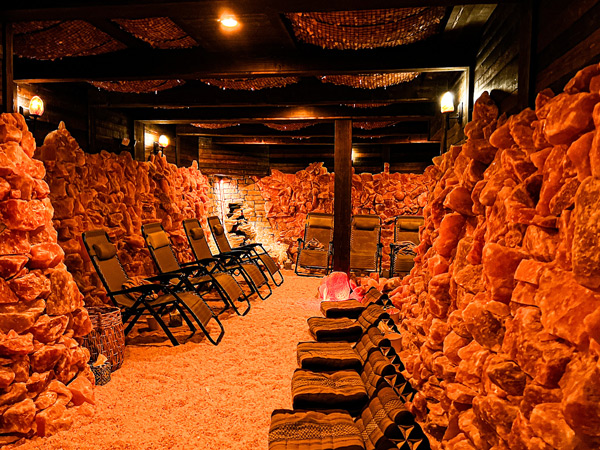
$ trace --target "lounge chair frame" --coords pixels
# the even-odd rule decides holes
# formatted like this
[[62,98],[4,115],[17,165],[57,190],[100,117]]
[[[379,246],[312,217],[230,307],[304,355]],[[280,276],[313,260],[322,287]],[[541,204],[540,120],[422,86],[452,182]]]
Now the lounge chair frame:
[[[334,218],[333,214],[315,212],[307,213],[304,233],[304,237],[297,239],[298,248],[294,272],[300,276],[327,276],[332,270],[333,244],[333,234]],[[308,242],[318,236],[322,238],[317,240],[323,239],[327,242],[320,242],[325,246],[321,253],[326,253],[326,265],[321,265],[301,264],[301,254],[308,251],[317,252],[321,250],[313,249],[309,249],[305,247]],[[323,274],[314,273],[315,270],[324,270]],[[309,272],[304,272],[299,269],[301,268],[309,270]],[[317,235],[319,229],[323,231]]]

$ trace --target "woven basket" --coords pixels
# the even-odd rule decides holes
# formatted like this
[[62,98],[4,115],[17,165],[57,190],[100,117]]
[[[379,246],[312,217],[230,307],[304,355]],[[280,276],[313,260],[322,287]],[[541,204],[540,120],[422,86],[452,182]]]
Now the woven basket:
[[96,385],[101,386],[107,384],[111,379],[112,366],[111,362],[107,360],[104,364],[97,366],[90,365],[91,370],[94,375]]
[[115,371],[121,367],[124,357],[124,349],[125,343],[122,320],[120,310],[115,307],[104,306],[100,307],[91,307],[87,308],[93,327],[92,331],[82,339],[82,345],[89,349],[91,356],[90,360],[95,361],[100,354],[105,355],[110,362],[112,367],[111,371]]

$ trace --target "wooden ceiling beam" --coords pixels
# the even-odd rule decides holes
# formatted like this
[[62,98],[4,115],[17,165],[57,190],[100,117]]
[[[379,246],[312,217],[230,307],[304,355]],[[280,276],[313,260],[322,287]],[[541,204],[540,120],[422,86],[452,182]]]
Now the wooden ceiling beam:
[[34,83],[102,81],[120,81],[146,79],[175,79],[238,78],[262,76],[319,76],[337,74],[383,73],[406,71],[433,72],[464,71],[473,61],[474,50],[469,51],[469,43],[458,45],[437,39],[431,39],[409,45],[393,48],[352,51],[342,51],[314,49],[282,52],[278,54],[268,53],[259,55],[210,53],[198,48],[178,50],[124,50],[101,55],[65,59],[58,61],[42,61],[20,58],[15,61],[15,82]]
[[359,121],[369,121],[408,120],[421,121],[431,119],[436,113],[438,103],[433,102],[405,103],[391,105],[384,108],[386,112],[335,106],[305,107],[267,107],[255,108],[251,107],[229,108],[160,109],[131,109],[129,114],[137,120],[149,123],[164,124],[186,124],[192,122],[202,122],[206,121],[219,122],[253,123],[267,121],[329,120],[348,119]]
[[[316,145],[334,145],[333,137],[307,137],[302,139],[287,137],[263,137],[259,136],[251,137],[239,137],[221,136],[212,138],[213,143],[219,145],[275,145],[308,147]],[[416,134],[410,135],[377,137],[366,140],[354,140],[355,136],[353,132],[353,146],[359,147],[386,144],[425,143],[431,143],[427,134]]]
[[208,17],[218,17],[224,9],[229,9],[239,15],[248,14],[260,14],[266,11],[279,13],[300,12],[337,11],[380,9],[409,7],[440,6],[450,7],[455,5],[519,3],[515,0],[372,0],[368,2],[357,0],[304,0],[300,2],[276,0],[255,0],[251,1],[237,0],[205,1],[174,1],[166,2],[146,0],[121,2],[117,1],[89,1],[78,5],[71,1],[54,1],[36,0],[25,3],[13,2],[4,2],[0,10],[5,21],[61,20],[70,20],[95,18],[111,19],[116,17],[127,19],[144,18],[150,14],[154,17],[160,16],[181,18]]
[[253,91],[228,89],[224,90],[198,82],[189,82],[182,86],[156,93],[142,94],[125,94],[94,89],[90,91],[89,102],[91,106],[106,108],[174,107],[204,107],[217,106],[222,107],[296,105],[329,105],[352,104],[364,102],[377,102],[388,103],[428,101],[441,95],[448,88],[448,74],[426,74],[411,82],[389,87],[385,89],[360,89],[323,83],[315,78],[305,78],[299,83],[276,89],[265,89]]

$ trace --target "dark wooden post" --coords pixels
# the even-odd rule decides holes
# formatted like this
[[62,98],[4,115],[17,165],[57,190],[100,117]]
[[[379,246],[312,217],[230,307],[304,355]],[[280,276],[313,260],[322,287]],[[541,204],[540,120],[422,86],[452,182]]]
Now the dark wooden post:
[[16,91],[14,83],[13,62],[13,30],[12,23],[2,22],[2,44],[3,48],[2,67],[2,101],[4,108],[4,112],[11,113],[17,111],[16,104]]
[[335,181],[334,204],[334,245],[333,270],[349,273],[350,269],[350,246],[351,214],[352,210],[351,203],[352,169],[351,150],[352,152],[352,124],[351,120],[335,120],[335,150],[334,161]]
[[523,109],[534,106],[535,98],[535,75],[534,60],[536,48],[536,29],[536,2],[533,0],[526,0],[521,3],[520,8],[519,38],[518,73],[518,105],[519,109]]
[[138,121],[134,121],[134,134],[133,138],[135,142],[134,149],[134,159],[140,161],[145,161],[145,145],[144,141],[145,137],[145,126],[143,122]]

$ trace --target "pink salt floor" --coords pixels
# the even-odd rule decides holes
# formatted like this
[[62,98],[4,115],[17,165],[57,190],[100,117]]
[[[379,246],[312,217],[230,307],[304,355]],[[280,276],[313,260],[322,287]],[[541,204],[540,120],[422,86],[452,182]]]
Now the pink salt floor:
[[290,270],[285,272],[286,281],[267,300],[253,299],[250,313],[244,317],[229,315],[224,319],[226,335],[216,348],[200,336],[174,348],[162,339],[160,332],[143,333],[132,341],[146,343],[126,346],[126,362],[112,377],[112,382],[97,388],[95,414],[92,418],[79,416],[71,430],[44,439],[37,438],[24,444],[6,447],[12,449],[51,449],[74,450],[129,449],[144,450],[157,449],[266,450],[270,414],[274,408],[291,408],[291,378],[296,365],[296,346],[299,341],[310,340],[305,318],[320,314],[316,294],[320,279],[295,276]]

